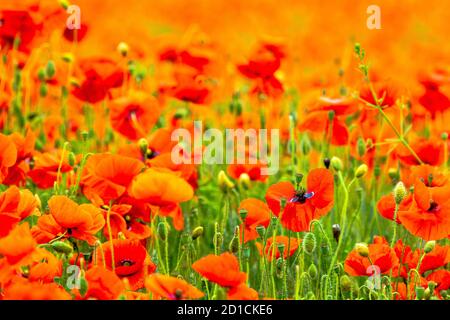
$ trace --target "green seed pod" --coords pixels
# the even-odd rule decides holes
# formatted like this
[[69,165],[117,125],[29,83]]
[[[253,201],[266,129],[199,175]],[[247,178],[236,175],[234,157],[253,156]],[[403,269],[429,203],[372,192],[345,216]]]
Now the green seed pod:
[[198,238],[203,235],[204,231],[204,228],[201,226],[199,226],[195,228],[192,232],[192,240],[196,240]]
[[315,251],[316,247],[316,238],[314,234],[310,232],[306,234],[302,242],[304,251],[309,255],[310,255]]
[[56,241],[52,243],[51,242],[51,247],[56,251],[67,255],[72,253],[73,252],[73,248],[72,247],[69,243],[62,241]]
[[433,281],[429,281],[428,283],[428,287],[432,293],[433,292],[434,292],[435,289],[437,285],[437,283]]
[[308,269],[308,273],[309,275],[312,279],[316,279],[318,276],[318,271],[316,266],[314,265],[316,264],[311,264]]
[[243,222],[246,218],[248,214],[248,211],[245,209],[241,209],[239,212],[240,217]]
[[56,72],[56,68],[55,63],[51,60],[49,60],[46,66],[45,72],[47,77],[47,79],[52,79],[54,76]]
[[266,228],[264,226],[260,225],[259,224],[256,228],[256,230],[260,238],[263,239],[264,237]]
[[357,148],[358,154],[361,158],[362,157],[366,154],[367,149],[366,144],[363,138],[360,137],[357,142]]

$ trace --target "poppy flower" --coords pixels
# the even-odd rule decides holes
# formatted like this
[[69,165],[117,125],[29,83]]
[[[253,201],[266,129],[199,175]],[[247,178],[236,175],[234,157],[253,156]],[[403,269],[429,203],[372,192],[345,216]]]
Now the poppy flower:
[[88,32],[89,29],[87,25],[83,23],[81,23],[79,29],[76,29],[72,30],[66,27],[63,33],[63,37],[68,41],[73,42],[78,41],[76,42],[81,42],[85,37]]
[[125,292],[125,287],[121,279],[112,271],[105,268],[101,266],[94,266],[88,269],[85,276],[88,286],[87,292],[83,298],[86,299],[111,300],[118,299],[121,294]]
[[349,131],[345,123],[337,117],[335,115],[331,121],[329,118],[329,112],[325,111],[316,111],[318,112],[313,112],[307,115],[299,126],[299,131],[306,131],[311,132],[317,134],[322,134],[326,133],[330,138],[330,144],[338,146],[346,145],[348,141],[349,137]]
[[426,277],[427,281],[432,281],[436,283],[437,285],[435,291],[435,292],[439,297],[440,295],[441,297],[440,292],[444,290],[448,290],[450,287],[450,271],[442,269],[433,272]]
[[109,201],[117,199],[125,193],[133,178],[144,168],[144,164],[138,160],[131,158],[118,155],[108,154],[96,154],[89,157],[85,165],[80,183],[85,196],[92,201],[99,204],[109,204]]
[[7,262],[12,265],[17,264],[23,261],[27,258],[35,251],[37,244],[32,235],[28,223],[23,223],[23,224],[16,226],[6,237],[0,238],[0,255],[6,258]]
[[416,266],[418,261],[417,256],[410,246],[406,246],[401,239],[397,241],[394,247],[395,254],[399,260],[399,264],[393,267],[392,272],[393,277],[401,277],[406,280],[408,279],[408,272]]
[[450,199],[448,196],[450,191],[450,187],[438,188],[427,188],[423,182],[418,179],[414,185],[414,200],[409,210],[402,210],[398,212],[399,219],[404,227],[412,234],[426,240],[438,240],[450,236]]
[[372,268],[369,268],[372,264],[380,268],[380,274],[388,274],[393,267],[397,266],[399,261],[395,252],[383,237],[375,236],[373,243],[368,245],[370,259],[362,256],[355,249],[350,252],[347,257],[344,264],[344,269],[346,273],[352,276],[370,276],[373,272]]
[[227,299],[230,300],[258,300],[259,296],[257,291],[249,287],[244,283],[236,287],[233,287],[228,290],[227,295]]
[[244,243],[255,239],[259,237],[259,236],[255,228],[261,225],[267,228],[270,222],[270,210],[266,203],[262,201],[257,199],[250,198],[242,201],[240,204],[238,212],[242,210],[246,210],[247,214],[240,228],[244,230]]
[[172,216],[174,225],[177,230],[181,230],[184,225],[184,221],[179,204],[189,200],[193,197],[194,193],[192,186],[187,182],[174,173],[169,170],[156,168],[149,168],[135,177],[130,185],[128,189],[128,194],[133,198],[137,200],[159,208],[157,213],[164,216]]
[[229,253],[224,253],[220,255],[209,255],[202,258],[193,263],[192,268],[202,276],[210,281],[218,284],[223,287],[236,287],[246,282],[247,275],[239,270],[239,262],[233,254]]
[[71,300],[71,295],[68,293],[60,286],[55,283],[49,283],[31,282],[24,280],[18,280],[4,290],[3,297],[4,300]]
[[[120,231],[127,239],[137,239],[142,240],[147,238],[151,236],[152,232],[150,228],[146,224],[142,222],[133,214],[132,209],[132,205],[128,204],[121,204],[117,205],[113,205],[109,211],[110,216],[110,220],[111,230],[113,238],[117,238]],[[105,220],[107,220],[108,208],[102,208]],[[103,232],[106,237],[109,238],[109,233],[108,228],[104,228]]]
[[137,91],[132,91],[126,97],[122,97],[112,101],[110,105],[110,119],[113,129],[120,133],[131,140],[136,140],[140,138],[145,137],[155,124],[156,123],[161,112],[161,108],[157,100],[153,96]]
[[32,169],[28,173],[28,175],[32,180],[39,188],[44,189],[52,188],[57,180],[58,176],[58,170],[61,174],[72,171],[72,167],[68,162],[67,155],[62,159],[63,154],[61,150],[57,150],[59,151],[55,153],[38,153],[33,156],[34,165]]
[[450,184],[450,180],[448,175],[443,172],[439,167],[429,165],[422,165],[414,166],[410,167],[409,170],[405,170],[402,173],[402,180],[409,185],[413,185],[417,179],[421,180],[427,187],[443,187]]
[[[394,221],[395,207],[396,205],[394,196],[391,192],[391,194],[385,195],[381,197],[377,204],[377,209],[380,214],[385,218]],[[399,205],[399,211],[408,210],[413,202],[413,198],[411,194],[408,194],[402,201]],[[399,218],[397,212],[397,218],[395,222],[399,224],[400,223]]]
[[[447,265],[450,261],[450,246],[441,246],[436,244],[434,248],[431,252],[425,254],[420,265],[419,274],[423,274],[428,271],[434,270]],[[413,267],[416,268],[422,254],[418,249],[415,252],[415,263],[412,264]]]
[[[307,231],[312,220],[317,219],[326,214],[330,211],[333,205],[334,191],[334,181],[332,173],[326,169],[319,168],[311,170],[307,178],[306,188],[300,187],[296,190],[294,186],[289,182],[279,182],[269,187],[266,193],[266,201],[273,214],[279,217],[282,225],[289,230],[296,232]],[[285,199],[285,207],[281,208],[282,199]]]
[[110,90],[121,86],[124,80],[124,72],[117,65],[114,61],[106,58],[92,58],[83,60],[79,63],[80,71],[81,84],[75,87],[72,92],[75,97],[82,101],[94,104],[103,100],[109,96]]
[[174,63],[181,63],[196,69],[199,73],[203,73],[205,68],[210,62],[210,58],[206,55],[201,53],[207,53],[205,52],[200,52],[198,49],[194,52],[190,52],[193,50],[179,50],[175,48],[169,47],[162,51],[159,55],[160,61],[168,61]]
[[[444,155],[445,151],[444,144],[440,139],[436,138],[414,138],[410,143],[411,147],[424,164],[428,164],[434,166],[440,166],[444,161]],[[401,162],[406,165],[417,165],[421,164],[418,161],[404,145],[398,145],[395,151],[396,155]]]
[[273,259],[277,259],[281,257],[281,253],[278,245],[284,245],[283,259],[286,259],[291,256],[297,251],[299,244],[298,240],[292,237],[290,238],[286,236],[276,236],[274,243],[273,241],[273,237],[269,237],[267,240],[266,245],[263,252],[263,245],[257,241],[256,245],[261,255],[264,255],[270,261]]
[[210,85],[207,81],[206,75],[198,74],[195,71],[192,75],[192,71],[183,71],[189,68],[177,68],[183,70],[181,73],[176,76],[175,85],[166,85],[160,86],[159,90],[158,90],[160,94],[170,96],[182,101],[189,102],[200,105],[208,104],[211,94]]
[[269,175],[262,175],[261,173],[261,169],[265,167],[267,167],[267,165],[262,163],[258,163],[256,164],[232,164],[228,165],[227,170],[228,174],[233,178],[235,179],[239,179],[243,173],[248,175],[252,181],[259,181],[263,182],[267,180],[268,176]]
[[444,94],[440,89],[441,85],[445,84],[450,82],[450,78],[449,73],[442,69],[437,69],[425,74],[420,76],[419,80],[424,87],[425,91],[421,97],[419,98],[419,102],[426,110],[430,112],[433,118],[435,118],[436,114],[444,111],[450,108],[450,101],[449,97]]
[[105,221],[100,210],[91,204],[83,204],[79,205],[65,196],[52,196],[48,202],[50,214],[41,216],[38,220],[37,226],[33,227],[33,234],[40,243],[47,242],[58,236],[66,234],[66,237],[71,237],[85,241],[92,245],[98,240],[94,235],[104,227]]
[[27,276],[30,281],[37,281],[45,283],[52,283],[55,277],[60,277],[62,274],[62,261],[48,251],[44,249],[38,248],[35,253],[32,261],[29,266],[29,270]]
[[29,51],[31,43],[36,36],[42,29],[42,24],[39,22],[34,20],[28,11],[22,10],[0,10],[0,21],[2,22],[0,26],[0,46],[12,49],[16,38],[20,38],[18,49],[25,52]]
[[[141,245],[139,241],[133,240],[128,240],[116,239],[112,241],[114,253],[112,255],[112,250],[110,242],[103,243],[102,248],[104,254],[106,267],[112,271],[114,262],[114,266],[115,272],[120,279],[127,278],[129,282],[131,290],[135,291],[144,287],[144,280],[146,275],[152,273],[156,270],[156,267],[150,258],[144,246]],[[103,259],[101,254],[97,254],[95,265],[103,265]],[[114,254],[114,261],[111,259]]]
[[3,183],[4,179],[7,177],[9,168],[14,166],[16,162],[17,158],[17,150],[16,146],[10,137],[0,134],[0,150],[2,150],[0,153],[0,183]]
[[[397,92],[398,90],[391,85],[390,86],[377,82],[374,86],[374,90],[378,99],[381,100],[381,105],[383,109],[394,105],[397,99]],[[373,105],[377,104],[372,93],[372,92],[368,86],[365,86],[360,93],[360,97]]]
[[145,282],[145,286],[152,294],[155,299],[162,298],[170,300],[174,300],[197,299],[201,298],[205,295],[199,290],[185,281],[178,278],[160,274],[153,274],[146,278]]

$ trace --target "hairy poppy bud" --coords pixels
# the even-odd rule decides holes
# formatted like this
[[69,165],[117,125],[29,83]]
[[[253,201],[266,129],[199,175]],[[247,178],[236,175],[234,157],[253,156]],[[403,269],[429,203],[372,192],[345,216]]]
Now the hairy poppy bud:
[[214,246],[217,248],[221,247],[223,242],[223,237],[221,233],[219,231],[217,234],[216,232],[213,238]]
[[306,253],[310,255],[315,251],[316,247],[316,239],[314,234],[310,232],[305,235],[305,236],[302,243],[303,244],[303,248]]
[[71,151],[68,155],[68,161],[69,165],[73,167],[75,165],[76,161],[76,157],[74,153],[72,152]]
[[355,177],[357,178],[361,178],[365,176],[367,174],[368,170],[368,166],[365,164],[363,164],[359,166],[355,172]]
[[309,267],[308,269],[308,273],[309,275],[312,279],[316,279],[318,275],[318,271],[317,268],[313,262]]
[[342,275],[340,279],[340,286],[342,291],[345,292],[349,292],[352,288],[352,282],[350,278],[346,275]]
[[225,191],[225,190],[234,188],[235,185],[234,184],[225,173],[223,170],[221,170],[218,175],[218,183],[220,188]]
[[126,57],[127,56],[129,51],[129,47],[127,43],[123,42],[120,42],[117,47],[117,51],[124,57]]
[[238,252],[239,248],[239,238],[235,235],[230,242],[229,246],[229,250],[234,253]]
[[157,227],[158,236],[164,241],[167,239],[168,233],[168,228],[166,224],[162,222],[160,222]]
[[192,232],[192,239],[195,240],[201,236],[202,236],[204,232],[204,228],[201,226],[199,226],[195,228]]
[[358,243],[355,245],[355,249],[358,254],[363,257],[368,257],[369,255],[369,249],[367,244],[363,243]]
[[430,253],[435,248],[436,242],[437,241],[430,241],[426,242],[426,243],[424,247],[424,252],[426,253]]
[[311,142],[307,135],[303,135],[303,136],[301,140],[301,150],[303,154],[304,155],[308,155],[312,147],[311,144]]
[[406,189],[403,183],[401,181],[397,183],[394,189],[394,195],[395,203],[398,205],[402,202],[405,197],[406,197],[407,193]]
[[45,71],[46,75],[48,79],[52,79],[54,76],[56,72],[56,70],[55,63],[51,60],[49,61],[48,62]]
[[333,224],[332,228],[333,236],[337,243],[339,240],[341,232],[341,228],[339,224]]
[[51,247],[56,251],[62,253],[67,254],[67,255],[72,253],[73,252],[73,248],[72,247],[69,243],[62,241],[54,241],[56,242],[51,243]]
[[341,159],[335,156],[334,155],[331,159],[331,166],[332,166],[334,170],[338,171],[342,171],[343,167],[343,163]]
[[251,180],[249,175],[246,173],[242,173],[239,177],[239,183],[244,189],[248,190],[250,187]]
[[431,292],[429,288],[426,288],[424,292],[424,298],[425,300],[429,300],[431,297]]
[[330,161],[331,162],[329,158],[325,158],[323,161],[324,165],[326,169],[329,169],[330,165]]
[[367,149],[366,144],[363,138],[360,137],[357,142],[357,148],[358,154],[361,158],[362,157],[366,154]]
[[419,286],[415,288],[416,296],[417,299],[420,300],[424,299],[425,293],[425,289],[422,287]]

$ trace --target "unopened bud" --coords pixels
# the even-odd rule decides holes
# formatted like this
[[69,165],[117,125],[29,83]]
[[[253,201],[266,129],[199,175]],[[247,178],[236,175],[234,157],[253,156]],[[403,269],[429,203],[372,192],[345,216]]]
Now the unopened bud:
[[305,235],[305,236],[302,243],[303,245],[304,252],[310,255],[315,251],[316,247],[316,239],[314,234],[310,232]]
[[423,300],[425,295],[425,289],[422,287],[419,286],[415,288],[416,296],[417,299],[419,300]]
[[51,242],[51,247],[56,251],[62,253],[67,254],[67,255],[73,252],[73,248],[72,247],[69,243],[62,241],[56,241],[52,243]]
[[401,181],[397,183],[394,189],[394,195],[395,203],[398,205],[402,202],[405,197],[406,197],[407,193],[406,189],[403,183]]
[[368,170],[368,166],[365,164],[363,164],[359,166],[355,172],[355,177],[357,178],[361,178],[365,176],[367,174]]
[[450,135],[446,132],[444,132],[443,134],[442,132],[441,138],[442,140],[447,141],[449,136]]
[[223,170],[221,170],[218,175],[218,183],[220,188],[225,191],[225,190],[234,188],[235,185],[234,184],[225,173]]
[[50,61],[48,61],[45,71],[48,79],[52,79],[54,76],[56,72],[56,68],[54,63],[51,59]]
[[74,61],[74,57],[72,53],[64,53],[61,58],[62,58],[63,61],[67,63],[72,63]]
[[367,244],[363,243],[358,243],[355,245],[355,249],[358,254],[363,257],[368,257],[369,255],[369,249]]
[[123,42],[120,42],[117,47],[117,51],[124,57],[126,57],[127,56],[129,51],[129,47],[127,43]]
[[312,263],[309,267],[308,269],[308,273],[309,275],[312,279],[316,279],[318,275],[318,271],[316,265]]
[[59,3],[64,10],[67,10],[69,8],[70,4],[71,3],[67,0],[59,0]]
[[341,228],[339,224],[333,224],[332,228],[333,236],[337,243],[339,240],[341,232]]
[[76,157],[74,153],[72,152],[71,151],[68,155],[68,161],[69,165],[73,167],[75,165],[76,161]]
[[234,236],[230,242],[229,246],[229,250],[234,253],[238,252],[239,248],[239,238],[236,236]]
[[426,253],[430,253],[434,249],[436,245],[436,241],[430,241],[426,242],[426,243],[424,247],[424,252]]
[[204,228],[201,226],[199,226],[195,228],[192,232],[192,239],[195,240],[201,236],[202,236],[204,232]]
[[367,150],[366,144],[363,138],[360,137],[357,142],[357,147],[358,155],[361,157],[363,157],[365,154]]
[[325,158],[323,161],[323,163],[326,169],[329,169],[331,160],[329,158]]
[[242,173],[239,177],[239,183],[243,188],[247,190],[249,189],[251,185],[251,181],[250,176],[246,173]]
[[343,163],[341,159],[335,156],[334,155],[331,159],[331,166],[332,166],[334,170],[338,171],[342,171],[343,167]]
[[388,176],[393,180],[397,179],[399,178],[398,171],[396,168],[389,168],[388,172]]
[[352,288],[352,282],[350,278],[346,275],[342,275],[344,276],[341,276],[340,281],[341,290],[344,292],[349,292]]

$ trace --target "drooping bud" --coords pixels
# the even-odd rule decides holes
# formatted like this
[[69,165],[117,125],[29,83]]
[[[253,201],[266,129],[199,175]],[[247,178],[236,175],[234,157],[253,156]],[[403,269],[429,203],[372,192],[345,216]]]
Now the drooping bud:
[[129,47],[127,43],[123,42],[120,42],[117,47],[117,51],[124,57],[126,57],[127,56],[129,51]]
[[332,228],[333,236],[337,243],[339,240],[341,232],[341,228],[339,224],[333,224]]
[[368,166],[366,164],[362,164],[356,169],[355,173],[355,177],[357,178],[361,178],[365,176],[367,174],[368,170]]
[[352,288],[352,282],[350,278],[346,275],[342,275],[344,276],[341,276],[340,281],[341,290],[344,292],[349,292]]
[[324,165],[326,169],[329,169],[330,165],[330,161],[331,162],[329,158],[325,158],[323,161]]
[[424,247],[424,251],[426,254],[432,252],[436,245],[436,241],[430,241],[426,242],[426,243]]
[[73,250],[72,246],[68,243],[64,241],[56,241],[52,243],[51,242],[51,246],[55,251],[66,254],[67,255],[72,253],[73,251]]
[[62,58],[63,61],[67,63],[72,63],[74,61],[74,57],[72,53],[64,53],[61,58]]
[[314,234],[310,232],[307,232],[305,236],[302,243],[304,251],[308,254],[310,255],[315,251],[316,247],[316,238]]
[[64,10],[67,10],[69,8],[70,4],[71,3],[67,0],[59,0],[59,3]]
[[247,190],[249,189],[251,185],[251,181],[250,176],[246,173],[242,173],[239,177],[239,183],[243,188]]
[[338,171],[342,171],[343,167],[343,163],[341,159],[335,156],[334,155],[331,159],[331,166],[332,166],[334,170]]
[[218,175],[218,183],[220,188],[224,191],[234,188],[235,185],[234,184],[229,178],[223,170],[221,170]]
[[192,232],[192,240],[196,240],[198,238],[203,235],[204,231],[204,228],[201,226],[199,226],[195,228]]
[[394,192],[393,190],[395,202],[398,205],[402,202],[405,197],[406,197],[407,193],[406,189],[403,183],[403,182],[399,181],[394,188]]
[[369,249],[367,244],[365,243],[358,243],[355,245],[355,249],[358,254],[363,257],[368,257],[369,255]]

